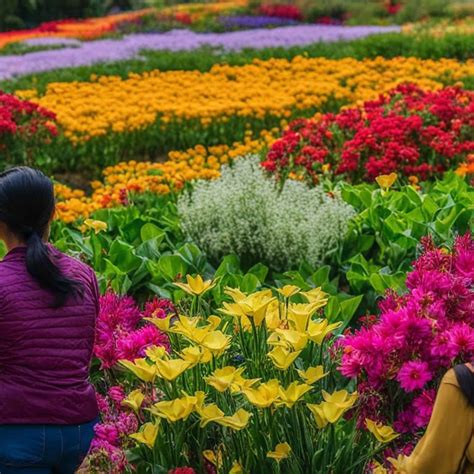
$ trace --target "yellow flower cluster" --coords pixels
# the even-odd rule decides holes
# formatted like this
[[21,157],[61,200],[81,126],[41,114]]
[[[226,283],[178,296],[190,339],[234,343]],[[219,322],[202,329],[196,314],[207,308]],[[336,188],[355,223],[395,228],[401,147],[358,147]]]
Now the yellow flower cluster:
[[[171,423],[184,420],[195,414],[201,428],[213,423],[234,430],[246,429],[252,416],[265,419],[262,410],[290,409],[303,403],[305,398],[313,398],[316,383],[327,375],[322,365],[312,366],[314,349],[322,346],[328,335],[342,324],[338,322],[330,324],[327,319],[315,317],[318,311],[327,304],[328,297],[319,287],[304,292],[298,286],[288,285],[275,291],[268,289],[246,294],[235,288],[226,288],[225,293],[232,299],[219,310],[224,317],[212,315],[205,318],[196,314],[175,317],[171,315],[164,319],[146,318],[162,331],[170,335],[174,350],[169,353],[163,348],[151,347],[146,350],[146,357],[132,361],[122,360],[121,364],[143,382],[168,387],[185,385],[193,395],[181,391],[179,396],[158,402],[147,409],[153,420],[131,437],[152,449],[158,436],[160,420],[164,419]],[[321,403],[305,403],[307,415],[318,429],[324,429],[327,425],[338,422],[344,413],[354,405],[357,399],[357,393],[350,394],[345,390],[337,390],[332,393],[321,390]],[[200,276],[194,278],[188,275],[187,282],[174,284],[199,301],[217,282],[203,280]],[[227,416],[217,404],[229,396],[240,398],[239,409]],[[144,401],[143,393],[135,389],[123,403],[138,413]],[[232,346],[244,355],[245,363],[239,367],[226,365],[227,353]],[[286,443],[282,443],[266,455],[278,461],[288,455],[291,449]],[[245,341],[261,341],[252,348],[252,357],[257,361],[258,375],[246,355]],[[259,378],[245,378],[245,372],[253,372]],[[305,365],[305,369],[293,370],[297,358],[301,367]],[[295,303],[292,299],[295,295],[307,302]],[[303,350],[308,348],[310,356],[303,356]],[[273,364],[267,364],[260,358],[270,359]],[[292,371],[295,376],[292,381],[287,377]],[[214,402],[206,404],[206,398],[211,398]],[[390,434],[385,430],[382,434],[386,437]]]
[[57,200],[56,217],[66,223],[71,223],[79,219],[84,219],[97,209],[111,207],[120,204],[124,192],[152,192],[158,194],[168,194],[171,189],[176,190],[182,188],[185,182],[200,179],[212,179],[218,177],[220,167],[238,157],[257,152],[270,145],[278,135],[278,128],[270,131],[265,131],[255,138],[248,132],[243,142],[237,142],[230,146],[222,145],[207,147],[200,145],[184,151],[173,151],[169,153],[167,161],[159,163],[130,161],[106,168],[103,172],[103,182],[97,181],[92,182],[93,193],[90,197],[80,190],[74,190],[62,184],[56,184],[55,189]]
[[434,22],[430,20],[413,23],[404,24],[401,30],[405,33],[412,34],[426,34],[437,37],[442,37],[447,34],[461,34],[470,35],[474,34],[474,15],[457,20],[447,19],[440,21]]
[[[33,101],[55,112],[66,136],[75,144],[112,133],[136,132],[154,125],[165,135],[175,133],[177,124],[184,123],[198,131],[217,124],[231,127],[254,120],[263,120],[267,116],[287,118],[297,111],[323,108],[328,102],[359,103],[371,99],[403,82],[411,81],[426,89],[438,89],[446,82],[455,82],[474,74],[474,60],[460,62],[451,59],[423,60],[415,58],[375,59],[358,60],[351,58],[336,60],[298,56],[290,61],[284,59],[256,60],[251,64],[243,66],[215,65],[209,72],[187,71],[149,72],[141,74],[132,73],[124,80],[115,76],[102,76],[90,82],[51,83],[42,97],[34,98]],[[19,97],[32,97],[32,91],[16,91]]]

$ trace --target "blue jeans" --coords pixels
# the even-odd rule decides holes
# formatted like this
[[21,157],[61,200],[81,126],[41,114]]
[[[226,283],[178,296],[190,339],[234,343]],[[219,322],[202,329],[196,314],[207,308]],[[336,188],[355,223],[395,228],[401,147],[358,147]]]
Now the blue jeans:
[[79,425],[0,425],[0,474],[72,474],[77,470],[88,453],[94,434],[94,427],[98,420]]

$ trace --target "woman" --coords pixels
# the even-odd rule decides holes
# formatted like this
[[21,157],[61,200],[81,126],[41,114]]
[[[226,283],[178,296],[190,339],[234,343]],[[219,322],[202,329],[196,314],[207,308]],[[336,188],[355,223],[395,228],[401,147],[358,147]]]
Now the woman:
[[474,367],[469,364],[465,365],[461,364],[448,371],[442,381],[438,392],[430,421],[425,434],[419,442],[411,455],[405,462],[402,471],[408,474],[441,474],[474,473]]
[[94,390],[88,379],[93,346],[99,295],[95,273],[86,265],[61,253],[46,243],[55,207],[53,183],[42,172],[26,167],[18,167],[0,174],[0,236],[9,251],[0,264],[0,474],[17,474],[75,473],[89,450],[98,413]]

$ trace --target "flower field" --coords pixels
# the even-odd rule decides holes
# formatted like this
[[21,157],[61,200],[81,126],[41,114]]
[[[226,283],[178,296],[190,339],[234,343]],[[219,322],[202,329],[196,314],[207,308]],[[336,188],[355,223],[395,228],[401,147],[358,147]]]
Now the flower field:
[[57,248],[92,265],[98,277],[101,297],[91,377],[96,387],[101,414],[92,448],[80,471],[95,473],[404,473],[410,454],[427,427],[440,378],[451,367],[474,356],[474,217],[474,74],[472,18],[409,19],[409,2],[380,2],[371,22],[361,23],[361,12],[326,12],[298,4],[238,0],[156,7],[97,18],[48,22],[31,29],[0,33],[0,157],[2,168],[18,165],[38,166],[54,178],[57,204],[50,238]]

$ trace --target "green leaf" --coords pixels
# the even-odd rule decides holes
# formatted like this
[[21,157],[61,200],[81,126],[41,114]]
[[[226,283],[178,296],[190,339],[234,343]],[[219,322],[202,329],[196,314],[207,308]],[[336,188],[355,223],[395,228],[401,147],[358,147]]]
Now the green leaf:
[[316,287],[319,287],[328,282],[329,277],[330,267],[328,266],[324,266],[320,268],[317,271],[311,275],[310,280]]
[[251,274],[256,276],[260,283],[264,283],[267,276],[269,270],[267,266],[266,266],[261,263],[257,263],[257,264],[250,268],[247,274]]
[[348,325],[359,307],[364,295],[359,295],[354,297],[346,299],[340,302],[341,311],[343,320],[346,326]]
[[140,231],[140,235],[142,242],[145,242],[152,239],[156,240],[159,239],[159,243],[161,243],[165,237],[165,232],[153,223],[147,223],[141,227]]
[[109,251],[108,256],[111,262],[125,272],[130,272],[137,269],[141,265],[142,259],[135,254],[133,246],[127,243],[117,239],[112,244]]
[[239,258],[235,255],[226,255],[222,260],[220,264],[215,273],[214,277],[222,277],[228,274],[236,274],[240,273],[240,263]]
[[159,258],[157,268],[159,272],[166,280],[170,281],[174,281],[177,275],[183,276],[187,274],[188,268],[187,264],[180,255],[164,255]]
[[246,293],[252,293],[256,291],[256,290],[260,285],[260,281],[255,275],[248,273],[242,279],[242,280],[239,285],[241,290],[242,291]]

